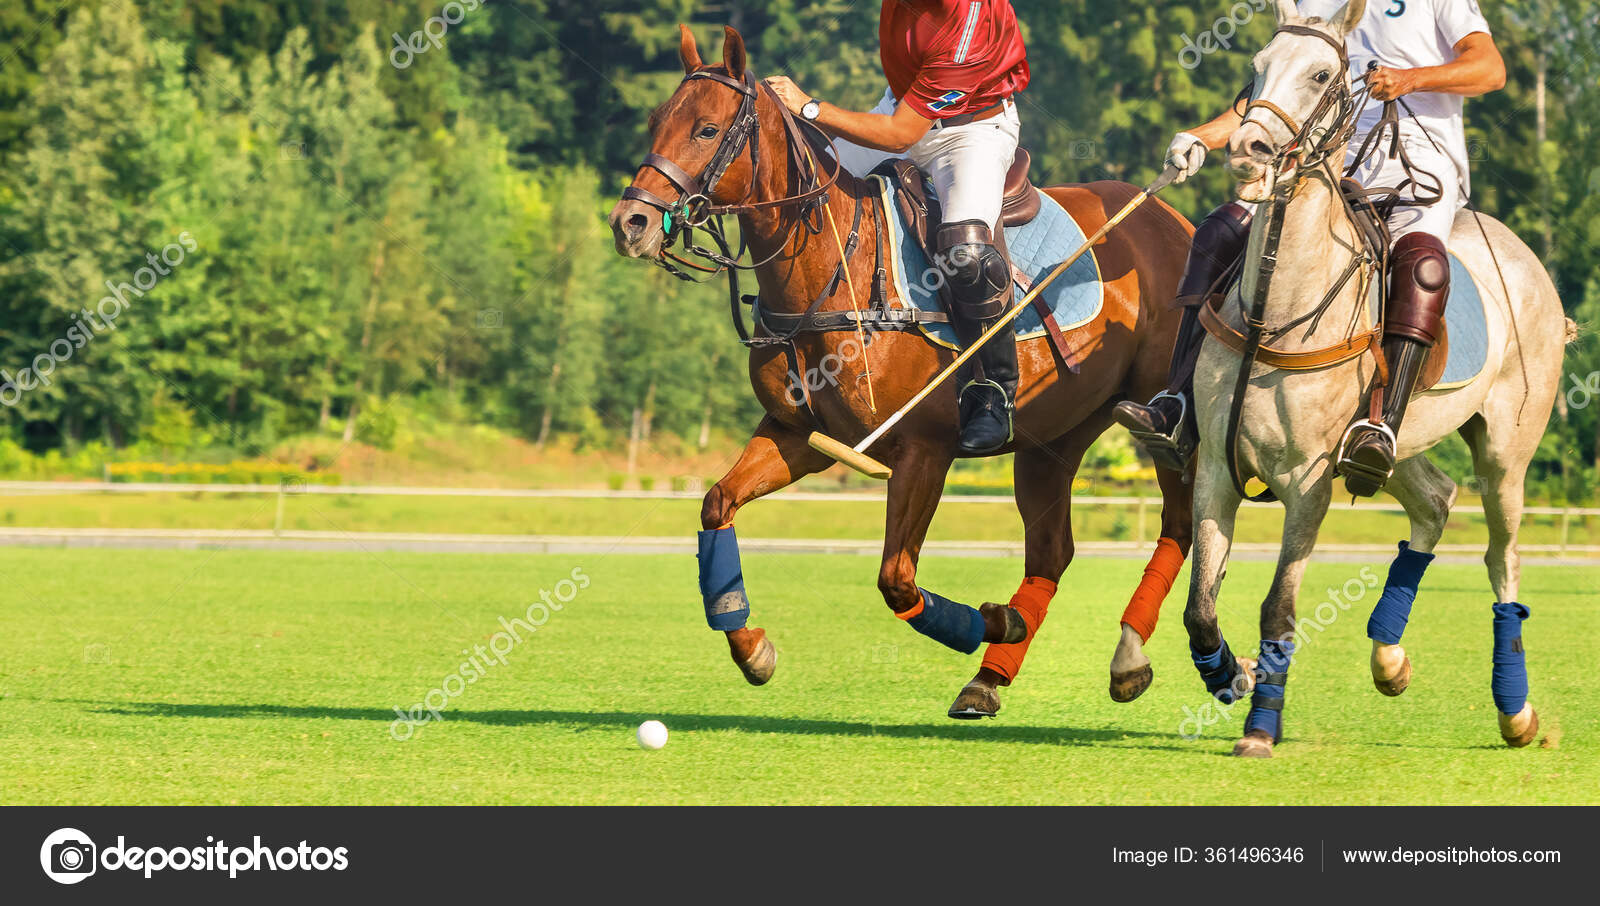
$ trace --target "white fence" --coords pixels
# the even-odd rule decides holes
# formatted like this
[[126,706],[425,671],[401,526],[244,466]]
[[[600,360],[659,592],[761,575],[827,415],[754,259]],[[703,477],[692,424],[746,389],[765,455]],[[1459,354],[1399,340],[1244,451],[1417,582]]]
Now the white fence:
[[[447,488],[429,487],[319,485],[293,481],[276,484],[139,483],[92,481],[52,482],[26,481],[0,481],[0,495],[50,495],[88,493],[136,494],[160,493],[257,494],[277,495],[277,508],[273,536],[287,536],[283,529],[285,498],[303,495],[356,496],[408,496],[474,498],[657,499],[700,500],[700,491],[613,491],[584,489]],[[1600,515],[1600,507],[1572,507],[1526,506],[1524,515],[1559,516],[1559,543],[1551,545],[1521,545],[1525,553],[1600,555],[1600,545],[1575,545],[1570,543],[1572,519]],[[1148,539],[1148,518],[1160,512],[1160,497],[1073,495],[1073,508],[1096,506],[1129,506],[1135,511],[1132,541],[1098,543],[1102,545],[1141,545]],[[791,490],[774,493],[767,500],[884,503],[886,494],[874,492],[819,492]],[[1398,513],[1405,512],[1396,501],[1335,502],[1330,509]],[[1013,505],[1015,500],[1009,495],[949,495],[944,502]],[[1318,549],[1376,550],[1376,545],[1322,545]],[[1437,550],[1463,552],[1478,550],[1473,545],[1440,545]],[[1482,506],[1456,506],[1451,512],[1482,514]],[[1246,508],[1277,508],[1277,503],[1243,503]]]

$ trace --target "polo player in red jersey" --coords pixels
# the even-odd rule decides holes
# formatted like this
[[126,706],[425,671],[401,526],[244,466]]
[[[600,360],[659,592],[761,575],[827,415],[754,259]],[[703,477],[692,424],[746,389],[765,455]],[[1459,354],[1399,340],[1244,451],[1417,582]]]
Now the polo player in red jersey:
[[[1010,307],[1012,288],[1011,268],[993,238],[999,225],[1006,174],[1016,155],[1020,127],[1013,96],[1028,85],[1030,68],[1010,0],[884,0],[879,18],[880,58],[889,88],[872,112],[849,111],[810,96],[786,77],[768,78],[767,83],[788,108],[838,139],[840,163],[860,177],[887,159],[906,156],[927,173],[941,202],[942,218],[937,235],[937,251],[951,267],[952,322],[962,347],[969,346]],[[961,453],[970,455],[992,454],[1010,441],[1018,371],[1015,341],[996,339],[980,349],[981,380],[968,371],[960,391]]]

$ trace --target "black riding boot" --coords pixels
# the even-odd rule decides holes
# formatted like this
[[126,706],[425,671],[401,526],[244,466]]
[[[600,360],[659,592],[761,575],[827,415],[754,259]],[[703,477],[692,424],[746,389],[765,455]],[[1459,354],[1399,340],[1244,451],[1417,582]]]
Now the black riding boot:
[[1145,405],[1123,400],[1114,409],[1114,419],[1130,431],[1146,449],[1158,465],[1183,472],[1198,442],[1192,410],[1194,369],[1205,334],[1199,320],[1199,309],[1224,275],[1242,255],[1248,240],[1251,213],[1238,203],[1228,203],[1212,211],[1195,231],[1176,303],[1184,309],[1170,364],[1168,387]]
[[1354,496],[1370,496],[1377,493],[1391,476],[1396,463],[1397,437],[1409,400],[1429,353],[1442,330],[1443,316],[1450,286],[1450,267],[1443,243],[1436,237],[1421,232],[1405,235],[1394,246],[1390,275],[1390,296],[1383,348],[1389,371],[1389,381],[1384,391],[1382,417],[1376,422],[1366,418],[1356,422],[1346,431],[1336,468],[1345,478],[1346,490]]
[[[977,220],[941,225],[937,236],[940,256],[948,263],[952,301],[951,320],[962,348],[968,348],[1006,311],[1011,300],[1011,270],[1000,250],[995,247],[990,227]],[[961,429],[959,451],[964,455],[992,454],[1011,441],[1013,434],[1012,420],[1018,376],[1015,336],[1008,331],[981,346],[975,358],[980,368],[965,367],[960,376],[961,385],[958,399]]]

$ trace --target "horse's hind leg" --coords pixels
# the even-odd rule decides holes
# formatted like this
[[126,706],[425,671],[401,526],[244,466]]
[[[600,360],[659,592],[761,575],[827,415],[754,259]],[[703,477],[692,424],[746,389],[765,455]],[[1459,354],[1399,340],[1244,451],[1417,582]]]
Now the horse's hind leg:
[[1511,747],[1527,746],[1538,735],[1538,714],[1527,700],[1528,686],[1520,623],[1529,616],[1529,609],[1517,601],[1520,577],[1520,561],[1517,539],[1524,502],[1524,477],[1538,437],[1530,432],[1508,439],[1494,436],[1479,415],[1460,429],[1473,453],[1474,467],[1482,487],[1482,499],[1489,536],[1485,557],[1490,583],[1495,595],[1492,690],[1498,713],[1501,735]]
[[736,512],[745,503],[788,486],[800,478],[827,468],[833,460],[807,446],[805,433],[788,428],[770,417],[764,418],[733,468],[705,495],[701,514],[702,530],[699,535],[700,586],[709,627],[725,632],[733,659],[751,685],[762,685],[772,677],[776,664],[776,651],[763,629],[746,627],[750,607],[744,588],[737,539],[732,526]]
[[1110,666],[1110,697],[1116,702],[1130,702],[1144,692],[1153,680],[1153,670],[1141,647],[1154,633],[1160,608],[1190,550],[1193,531],[1192,484],[1185,482],[1183,473],[1158,468],[1157,475],[1163,497],[1160,540],[1124,613],[1120,624],[1121,635]]
[[1000,706],[998,687],[1009,686],[1019,671],[1031,641],[1041,625],[1060,578],[1074,557],[1075,547],[1071,525],[1071,485],[1086,450],[1109,424],[1108,413],[1100,411],[1050,444],[1017,450],[1014,460],[1014,490],[1025,533],[1025,578],[1009,604],[1024,616],[1029,632],[1021,642],[990,644],[977,674],[959,693],[947,713],[958,720],[995,715]]
[[1434,557],[1432,552],[1441,537],[1457,492],[1456,484],[1424,456],[1420,454],[1398,464],[1386,488],[1405,508],[1410,524],[1410,538],[1399,543],[1399,553],[1391,564],[1383,591],[1370,617],[1367,632],[1372,641],[1371,670],[1375,686],[1383,695],[1396,696],[1405,691],[1412,676],[1412,665],[1400,643],[1424,571]]

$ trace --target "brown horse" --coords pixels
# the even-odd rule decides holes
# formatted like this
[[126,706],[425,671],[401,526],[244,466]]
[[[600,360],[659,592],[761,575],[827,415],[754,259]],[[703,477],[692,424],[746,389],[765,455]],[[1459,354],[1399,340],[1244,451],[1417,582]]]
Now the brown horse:
[[[1179,314],[1171,305],[1193,229],[1182,216],[1153,198],[1095,247],[1104,286],[1104,307],[1093,321],[1066,333],[1081,365],[1076,374],[1060,368],[1046,338],[1019,343],[1020,383],[1013,444],[1016,501],[1025,525],[1025,580],[1010,608],[986,604],[981,612],[926,593],[916,585],[916,564],[958,446],[955,390],[933,395],[870,451],[894,470],[888,485],[887,524],[878,585],[889,608],[921,631],[968,653],[989,641],[982,668],[951,709],[952,716],[992,715],[1000,707],[996,686],[1009,684],[1074,551],[1070,519],[1071,481],[1088,446],[1111,424],[1111,405],[1123,398],[1145,399],[1164,386]],[[651,118],[652,152],[609,217],[620,254],[660,261],[675,217],[703,221],[709,214],[735,214],[755,262],[763,314],[800,315],[821,298],[820,312],[851,311],[872,282],[882,206],[870,183],[835,169],[821,142],[805,139],[775,97],[747,72],[744,41],[729,27],[720,66],[705,66],[686,27],[679,48],[687,77]],[[923,387],[954,355],[914,331],[878,330],[863,351],[853,329],[796,334],[791,354],[777,344],[752,346],[748,372],[766,414],[737,462],[703,499],[700,579],[710,626],[725,631],[733,658],[752,684],[765,683],[775,670],[775,650],[763,629],[745,626],[748,610],[731,525],[740,506],[835,464],[806,443],[819,424],[833,437],[854,442]],[[1140,643],[1154,626],[1155,611],[1191,544],[1191,494],[1180,473],[1160,472],[1164,502],[1158,555],[1125,620],[1139,628]],[[1135,196],[1134,186],[1110,181],[1046,189],[1089,234]],[[1135,643],[1133,657],[1113,666],[1112,696],[1127,701],[1148,685],[1151,671]],[[827,362],[830,379],[806,399],[792,390],[792,379]],[[857,234],[841,281],[835,273],[842,259],[833,230]],[[923,625],[939,621],[958,623],[959,645]]]

